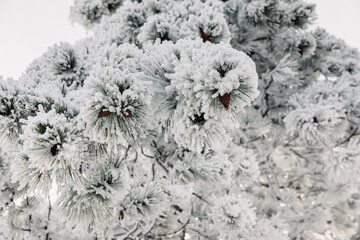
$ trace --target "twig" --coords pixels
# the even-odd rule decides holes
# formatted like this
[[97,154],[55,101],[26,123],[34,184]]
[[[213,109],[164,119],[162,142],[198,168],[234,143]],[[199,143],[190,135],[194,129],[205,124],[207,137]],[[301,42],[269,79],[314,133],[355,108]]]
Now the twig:
[[344,140],[336,145],[337,146],[339,146],[349,141],[350,141],[351,138],[356,135],[356,133],[359,128],[360,127],[356,127],[354,131]]
[[[345,120],[346,120],[352,124],[356,126],[357,126],[357,123],[356,122],[352,120],[347,117],[340,117],[340,119]],[[355,116],[356,118],[360,118],[360,116]]]
[[135,164],[138,158],[138,152],[136,150],[135,154],[135,158],[132,160]]
[[156,157],[145,154],[142,147],[141,148],[141,153],[146,157],[150,158],[154,158]]
[[51,210],[52,210],[50,197],[48,194],[48,201],[49,205],[48,210],[48,219],[50,222],[50,218]]
[[248,143],[254,142],[262,138],[260,137],[262,136],[257,136],[259,137],[256,137],[252,139],[247,142]]
[[6,187],[5,189],[1,190],[1,192],[9,191],[13,193],[14,193],[14,189],[10,187]]
[[[277,176],[273,170],[270,164],[271,158],[270,160],[270,155],[267,155],[266,159],[267,161],[268,169],[270,169],[270,171],[275,180],[275,183],[277,187],[277,191],[279,194],[279,183],[277,177]],[[269,183],[271,186],[270,182],[270,179],[268,178]],[[267,174],[266,176],[268,177]]]
[[29,230],[31,233],[31,225],[32,215],[30,214],[28,218]]
[[123,159],[126,159],[128,155],[128,153],[131,147],[131,145],[129,145],[125,152],[125,155]]
[[156,149],[157,153],[160,155],[161,159],[161,161],[162,159],[164,163],[165,161],[163,160],[166,160],[167,155],[164,155],[163,152],[161,152],[159,148],[158,149],[157,145],[155,141],[152,142],[153,144]]
[[291,153],[292,152],[299,157],[307,161],[308,162],[310,161],[305,157],[293,149],[290,149]]
[[185,228],[183,232],[182,230],[183,235],[181,236],[181,240],[185,240],[186,234],[186,230]]
[[152,230],[155,226],[155,220],[154,222],[148,231],[145,232],[144,236],[146,239],[147,236]]
[[[169,171],[161,162],[158,157],[154,156],[152,156],[145,154],[143,149],[141,146],[141,153],[146,157],[153,159],[155,159],[158,164],[164,169],[167,174]],[[155,142],[156,141],[153,141],[154,147],[157,148],[157,146]],[[157,149],[157,150],[161,157],[163,156],[161,152]]]
[[293,137],[295,138],[290,139],[284,146],[285,147],[289,146],[290,143],[298,138],[300,136],[297,134]]
[[123,161],[127,158],[129,150],[130,150],[131,146],[132,145],[129,145],[125,152],[124,156],[121,160],[122,161],[119,161],[119,158],[117,161],[115,165],[116,169],[117,168],[120,166],[120,162],[122,162]]
[[[29,214],[28,221],[29,228],[29,232],[31,232],[31,224],[32,216],[33,215]],[[26,205],[29,206],[30,204],[29,205],[29,200],[27,192],[27,187],[28,185],[25,186],[26,201]]]
[[139,224],[138,222],[132,231],[131,229],[130,233],[129,231],[127,235],[126,233],[126,235],[123,239],[123,240],[130,239],[131,239],[129,236],[136,232],[138,230]]
[[192,195],[196,196],[198,198],[204,202],[211,206],[213,206],[213,204],[212,204],[201,196],[193,192]]
[[[279,105],[275,106],[267,106],[267,108],[263,115],[264,116],[266,116],[270,110],[276,109],[279,108],[286,108],[287,106],[282,105]],[[266,100],[268,104],[268,93],[266,93]]]
[[267,58],[262,55],[258,52],[252,52],[251,56],[252,55],[256,54],[258,56],[263,60],[267,62],[270,66],[270,69],[274,69],[276,66],[276,64],[271,61]]
[[[50,195],[48,195],[48,204],[49,202],[48,211],[48,220],[50,223],[50,217],[51,211],[52,207],[51,209],[51,204]],[[49,240],[50,239],[49,236],[49,232],[47,232],[46,235],[45,240]],[[45,230],[46,230],[48,229],[46,225]]]
[[263,37],[258,37],[258,38],[251,40],[253,41],[257,41],[268,40],[269,38],[269,36],[261,36]]
[[27,193],[27,184],[25,187],[26,201],[26,205],[29,206],[29,199]]
[[160,236],[173,237],[182,232],[185,227],[190,223],[190,218],[189,218],[186,223],[177,230],[172,233],[160,234],[158,235]]
[[264,95],[265,93],[264,100],[265,98],[266,109],[264,113],[262,113],[262,117],[268,116],[267,115],[270,109],[269,102],[269,94],[266,92],[270,87],[273,82],[273,80],[272,78],[264,89]]
[[160,161],[158,158],[155,158],[156,162],[168,173],[169,171]]
[[203,237],[206,237],[204,238],[211,240],[215,240],[210,237],[204,234],[197,230],[192,228],[188,228],[188,229],[197,233]]
[[281,182],[281,184],[287,184],[288,185],[297,181],[308,174],[310,174],[310,172],[308,172],[301,174],[301,175],[294,178],[290,180],[285,182]]
[[152,163],[152,181],[154,181],[155,177],[155,163]]
[[269,185],[274,198],[274,199],[278,200],[278,196],[276,194],[272,184],[271,183],[269,176],[266,174],[266,179],[267,177],[268,183]]

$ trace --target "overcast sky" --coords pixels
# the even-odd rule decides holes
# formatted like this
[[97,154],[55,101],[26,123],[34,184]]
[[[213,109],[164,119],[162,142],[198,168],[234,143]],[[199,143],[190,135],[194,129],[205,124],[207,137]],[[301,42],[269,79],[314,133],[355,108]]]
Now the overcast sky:
[[[72,4],[73,0],[0,0],[0,75],[7,77],[12,77],[17,78],[22,74],[29,63],[35,58],[39,56],[55,43],[62,41],[67,41],[71,43],[86,36],[86,31],[80,26],[76,24],[72,25],[68,18],[69,13],[69,9]],[[360,48],[360,32],[358,26],[360,22],[360,0],[309,0],[307,1],[317,3],[318,20],[317,24],[325,28],[331,33],[347,41],[349,45]]]

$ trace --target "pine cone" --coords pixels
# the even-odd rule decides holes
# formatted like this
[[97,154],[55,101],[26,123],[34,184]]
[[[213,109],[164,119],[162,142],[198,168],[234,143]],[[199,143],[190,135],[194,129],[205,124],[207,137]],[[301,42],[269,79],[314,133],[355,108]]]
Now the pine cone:
[[222,78],[225,76],[226,72],[227,71],[220,69],[222,70],[218,70],[219,73]]
[[204,43],[208,41],[211,42],[211,39],[209,35],[205,33],[203,29],[200,27],[199,28],[201,36],[203,39],[203,41]]
[[124,112],[122,109],[120,112],[121,113],[123,117],[128,118],[132,118],[132,116],[133,116],[131,111],[128,109]]
[[299,51],[300,56],[303,56],[304,51],[303,48],[299,48],[298,53]]
[[317,117],[313,117],[313,121],[314,123],[318,123],[318,121]]
[[100,118],[108,116],[113,113],[111,112],[107,109],[108,108],[102,107],[101,110],[98,115],[98,118]]
[[58,154],[59,150],[59,148],[62,146],[60,145],[62,144],[58,143],[54,145],[53,145],[50,150],[52,156],[56,156]]
[[163,43],[165,41],[171,41],[171,40],[168,36],[168,34],[166,34],[159,39],[161,39],[161,43]]
[[203,112],[200,116],[196,114],[194,117],[194,120],[191,121],[195,124],[199,124],[204,125],[205,123],[204,115]]
[[222,103],[226,110],[229,108],[230,103],[230,99],[231,93],[226,93],[223,95],[219,95],[219,99],[221,103]]
[[119,214],[119,218],[117,219],[122,220],[124,219],[124,212],[122,209]]
[[[98,118],[106,117],[112,114],[112,112],[110,112],[107,108],[103,107],[99,113],[98,116]],[[121,110],[120,113],[121,113],[123,117],[127,118],[131,118],[133,116],[131,111],[128,109],[125,111]]]

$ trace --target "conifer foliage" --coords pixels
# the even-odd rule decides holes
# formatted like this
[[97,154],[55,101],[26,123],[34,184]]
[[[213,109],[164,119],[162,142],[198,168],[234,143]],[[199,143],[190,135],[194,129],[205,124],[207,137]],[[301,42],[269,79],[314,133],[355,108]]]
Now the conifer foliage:
[[71,11],[71,18],[94,32],[94,36],[80,41],[73,45],[63,42],[56,44],[32,62],[20,79],[0,79],[0,239],[100,239],[143,240],[189,239],[268,240],[359,239],[360,233],[360,149],[360,68],[358,51],[320,28],[313,30],[308,29],[315,18],[315,6],[300,0],[142,0],[76,0]]

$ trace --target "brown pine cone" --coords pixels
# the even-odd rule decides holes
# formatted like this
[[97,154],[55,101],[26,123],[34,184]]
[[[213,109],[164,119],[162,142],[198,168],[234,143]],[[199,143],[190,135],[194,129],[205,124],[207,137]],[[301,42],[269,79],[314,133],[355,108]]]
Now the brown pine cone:
[[100,118],[108,116],[112,114],[112,112],[110,112],[107,108],[103,107],[102,106],[101,110],[98,115],[98,118]]
[[133,116],[131,111],[128,109],[125,111],[121,110],[120,113],[121,113],[123,117],[128,118],[132,118],[132,116]]
[[208,41],[211,42],[211,37],[207,34],[204,32],[203,28],[199,27],[199,30],[204,43]]
[[221,103],[222,103],[226,110],[229,108],[230,102],[231,93],[226,93],[223,95],[219,95],[219,99]]

